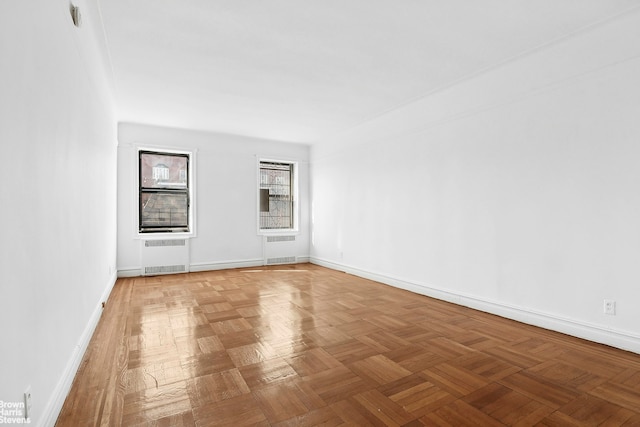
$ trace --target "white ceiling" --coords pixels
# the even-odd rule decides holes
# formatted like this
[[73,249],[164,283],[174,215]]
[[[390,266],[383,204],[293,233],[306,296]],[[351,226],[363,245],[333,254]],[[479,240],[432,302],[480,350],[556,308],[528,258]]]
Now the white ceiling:
[[116,84],[119,120],[182,128],[230,133],[296,142],[313,143],[326,136],[358,124],[527,52],[566,37],[639,5],[637,0],[243,0],[99,0]]

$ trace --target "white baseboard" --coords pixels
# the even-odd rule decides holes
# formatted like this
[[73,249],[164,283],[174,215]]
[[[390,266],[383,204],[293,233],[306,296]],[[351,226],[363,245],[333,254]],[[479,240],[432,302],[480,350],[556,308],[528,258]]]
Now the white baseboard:
[[496,315],[543,328],[640,354],[640,336],[634,333],[607,328],[589,323],[532,310],[525,307],[518,307],[500,302],[487,300],[473,295],[452,292],[430,285],[420,284],[364,270],[316,257],[311,257],[310,262],[315,264],[361,277],[420,294]]
[[[198,272],[242,268],[250,268],[264,266],[265,263],[263,259],[249,259],[245,260],[233,260],[216,262],[192,263],[189,266],[189,272]],[[142,269],[139,267],[127,267],[129,268],[119,269],[117,273],[117,277],[121,278],[142,276]],[[300,256],[296,257],[296,263],[306,263],[310,262],[310,257],[308,256]]]
[[217,270],[240,268],[247,268],[261,266],[264,264],[263,259],[250,259],[246,260],[236,260],[217,262],[198,263],[194,263],[190,264],[190,272],[197,272]]
[[130,267],[126,268],[120,269],[117,272],[117,277],[120,278],[133,277],[137,277],[142,276],[142,268],[140,267]]
[[102,303],[107,300],[116,282],[117,277],[115,272],[110,278],[94,310],[89,319],[87,324],[80,337],[78,343],[74,348],[71,356],[50,398],[45,407],[41,420],[37,425],[43,427],[54,427],[65,400],[71,388],[73,381],[99,321],[103,310]]

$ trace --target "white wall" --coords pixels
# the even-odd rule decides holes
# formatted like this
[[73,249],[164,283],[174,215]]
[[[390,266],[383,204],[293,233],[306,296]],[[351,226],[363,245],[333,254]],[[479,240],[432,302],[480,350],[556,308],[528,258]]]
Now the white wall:
[[[312,149],[312,261],[420,292],[528,322],[640,352],[640,166],[640,44],[631,41],[640,39],[640,13],[636,12],[537,51],[449,87],[320,143]],[[617,300],[617,315],[603,315],[603,299]]]
[[127,123],[120,123],[119,128],[118,169],[118,270],[120,275],[139,275],[141,266],[140,251],[140,241],[136,234],[137,184],[137,145],[188,150],[196,150],[196,237],[190,239],[190,271],[261,265],[263,258],[263,239],[257,233],[257,158],[261,157],[295,161],[299,163],[300,225],[295,245],[295,256],[305,259],[309,258],[309,192],[308,169],[309,147],[301,144],[295,144],[237,136],[158,127]]
[[0,222],[3,228],[0,243],[0,323],[2,330],[0,357],[0,401],[22,401],[24,390],[31,384],[33,406],[32,425],[52,425],[67,393],[83,352],[101,312],[100,303],[115,281],[116,236],[116,123],[109,81],[104,70],[104,43],[94,1],[78,1],[84,16],[84,25],[78,30],[71,22],[68,0],[34,0],[27,2],[2,2],[0,6],[0,139],[2,154],[0,173]]

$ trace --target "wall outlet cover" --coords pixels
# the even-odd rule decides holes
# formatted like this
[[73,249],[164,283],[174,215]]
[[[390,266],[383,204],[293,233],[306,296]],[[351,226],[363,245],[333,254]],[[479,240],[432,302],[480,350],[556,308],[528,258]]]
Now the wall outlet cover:
[[615,315],[616,313],[616,303],[614,300],[606,299],[604,301],[604,314],[611,315]]

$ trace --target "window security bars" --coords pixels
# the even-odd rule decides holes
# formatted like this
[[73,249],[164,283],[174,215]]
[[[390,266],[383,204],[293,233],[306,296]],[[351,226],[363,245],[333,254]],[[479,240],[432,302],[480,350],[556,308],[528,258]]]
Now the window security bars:
[[294,225],[293,210],[293,164],[261,161],[260,164],[260,230],[292,229]]

